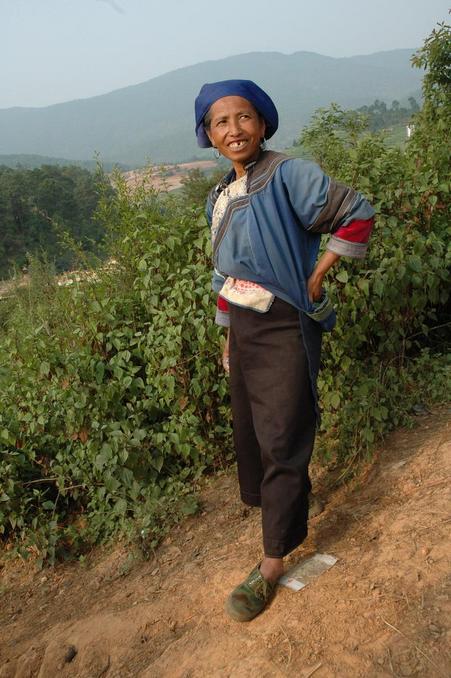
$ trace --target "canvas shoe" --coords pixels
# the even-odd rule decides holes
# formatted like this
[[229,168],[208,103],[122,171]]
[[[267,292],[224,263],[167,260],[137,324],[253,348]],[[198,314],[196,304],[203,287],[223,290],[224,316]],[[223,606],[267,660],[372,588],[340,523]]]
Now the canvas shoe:
[[238,621],[249,621],[261,613],[271,599],[277,585],[277,582],[272,583],[266,580],[262,575],[259,568],[260,562],[252,571],[245,580],[234,589],[226,600],[225,609],[229,616]]

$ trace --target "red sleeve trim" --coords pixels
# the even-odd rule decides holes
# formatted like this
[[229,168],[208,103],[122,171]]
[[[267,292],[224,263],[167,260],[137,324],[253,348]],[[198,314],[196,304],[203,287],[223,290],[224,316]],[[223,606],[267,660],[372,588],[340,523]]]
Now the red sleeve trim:
[[351,222],[345,226],[340,227],[334,234],[335,237],[351,242],[360,243],[367,243],[369,239],[374,223],[374,218],[366,220],[356,220]]
[[229,305],[227,301],[219,295],[218,294],[217,303],[217,309],[223,312],[229,312]]

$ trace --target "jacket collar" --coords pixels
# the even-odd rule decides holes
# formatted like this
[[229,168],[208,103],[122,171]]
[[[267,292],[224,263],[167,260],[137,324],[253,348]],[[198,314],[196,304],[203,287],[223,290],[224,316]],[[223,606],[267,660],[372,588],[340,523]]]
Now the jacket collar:
[[[247,193],[253,193],[263,188],[273,175],[276,168],[279,164],[290,158],[285,154],[273,151],[261,151],[259,157],[245,166],[247,174]],[[231,183],[236,180],[236,174],[233,167],[212,190],[211,195],[212,202],[214,204],[222,191]]]

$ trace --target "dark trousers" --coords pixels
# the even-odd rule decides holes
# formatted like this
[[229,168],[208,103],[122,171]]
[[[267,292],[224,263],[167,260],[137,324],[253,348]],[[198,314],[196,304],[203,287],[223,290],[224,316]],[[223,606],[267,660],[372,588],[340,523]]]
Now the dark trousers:
[[298,311],[286,302],[276,298],[269,311],[264,313],[230,305],[230,377],[234,440],[237,459],[241,498],[247,504],[261,507],[264,551],[266,556],[283,557],[298,546],[307,536],[308,496],[311,486],[308,471],[315,436],[316,418],[306,355],[303,343]]

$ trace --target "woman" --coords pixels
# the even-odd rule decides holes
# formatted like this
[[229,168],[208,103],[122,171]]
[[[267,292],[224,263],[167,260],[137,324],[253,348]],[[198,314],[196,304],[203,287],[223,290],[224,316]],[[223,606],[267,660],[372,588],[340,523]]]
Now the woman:
[[[212,232],[214,265],[213,288],[219,295],[216,322],[229,327],[224,359],[230,354],[230,379],[234,442],[236,451],[241,498],[248,505],[261,506],[264,557],[244,581],[233,590],[226,602],[226,611],[236,620],[248,622],[265,608],[283,571],[283,558],[303,542],[307,534],[308,496],[311,486],[308,473],[318,415],[316,387],[322,332],[333,327],[336,316],[322,288],[325,273],[343,256],[364,257],[375,211],[359,193],[328,178],[316,164],[262,149],[262,145],[278,128],[278,113],[270,97],[251,80],[227,80],[203,86],[195,102],[196,134],[200,147],[212,146],[232,163],[232,169],[210,193],[207,203],[207,214]],[[326,252],[317,260],[321,233],[331,233]]]

